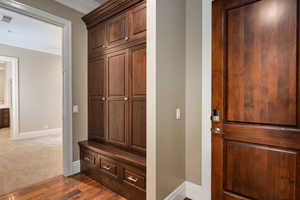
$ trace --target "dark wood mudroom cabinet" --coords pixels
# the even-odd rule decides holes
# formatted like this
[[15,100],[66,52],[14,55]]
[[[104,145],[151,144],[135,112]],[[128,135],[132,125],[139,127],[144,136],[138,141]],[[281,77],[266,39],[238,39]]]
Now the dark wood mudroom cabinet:
[[9,108],[3,108],[5,109],[0,109],[0,128],[5,128],[10,127],[10,117]]
[[130,200],[141,200],[146,199],[146,2],[141,0],[110,0],[89,14],[83,17],[88,29],[88,55],[89,59],[88,74],[88,141],[79,142],[81,149],[81,167],[83,172]]

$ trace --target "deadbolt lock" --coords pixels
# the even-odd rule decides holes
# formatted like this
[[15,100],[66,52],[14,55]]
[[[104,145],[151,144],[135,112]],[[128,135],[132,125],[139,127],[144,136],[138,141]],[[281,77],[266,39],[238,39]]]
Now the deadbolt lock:
[[216,109],[215,108],[212,112],[212,117],[211,118],[212,122],[220,122],[220,110]]

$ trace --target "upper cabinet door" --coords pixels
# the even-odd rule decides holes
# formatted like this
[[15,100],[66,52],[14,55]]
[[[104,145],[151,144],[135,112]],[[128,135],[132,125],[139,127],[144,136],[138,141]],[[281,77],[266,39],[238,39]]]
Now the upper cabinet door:
[[119,51],[115,53],[109,54],[107,57],[107,86],[108,98],[111,99],[123,99],[128,97],[128,50],[122,50],[124,51]]
[[94,54],[93,53],[99,52],[101,53],[106,46],[106,28],[105,24],[100,24],[90,30],[89,31],[88,39],[89,43],[89,54],[90,56]]
[[102,58],[96,60],[89,63],[88,72],[88,94],[94,96],[105,97],[105,60],[102,56]]
[[111,47],[122,44],[128,41],[129,37],[128,36],[128,17],[127,13],[120,15],[112,18],[112,19],[107,22],[107,39],[108,47]]
[[130,40],[134,40],[142,38],[146,38],[146,4],[144,3],[142,4],[137,6],[131,10],[129,11],[129,15],[130,33]]

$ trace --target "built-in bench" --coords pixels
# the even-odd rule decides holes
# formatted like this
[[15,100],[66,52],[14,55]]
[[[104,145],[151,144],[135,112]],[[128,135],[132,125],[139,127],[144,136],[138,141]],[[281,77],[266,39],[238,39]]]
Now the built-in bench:
[[129,200],[144,200],[146,191],[146,157],[135,153],[129,152],[115,146],[109,144],[90,141],[79,142],[80,148],[81,171],[100,182],[107,187],[116,192],[124,196]]

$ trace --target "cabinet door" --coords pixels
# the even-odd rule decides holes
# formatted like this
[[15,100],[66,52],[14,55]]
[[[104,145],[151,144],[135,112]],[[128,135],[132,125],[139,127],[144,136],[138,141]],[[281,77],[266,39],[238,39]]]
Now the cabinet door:
[[128,50],[123,50],[125,51],[121,51],[111,54],[110,53],[107,57],[107,81],[108,85],[107,86],[108,98],[119,98],[123,99],[128,96]]
[[130,40],[134,40],[147,37],[146,36],[146,5],[144,2],[143,4],[139,5],[131,10],[129,12],[129,18],[130,36]]
[[131,122],[129,138],[129,145],[135,150],[142,152],[146,152],[146,45],[141,45],[132,49],[130,54],[131,64],[130,69],[131,67],[131,93],[130,114],[130,118]]
[[121,15],[120,15],[113,18],[107,22],[107,39],[108,47],[111,47],[125,43],[129,39],[128,34],[128,18],[126,13]]
[[105,95],[106,97],[105,90],[105,58],[100,58],[89,63],[88,72],[88,93],[89,97],[88,102],[88,131],[89,139],[104,139],[105,137]]
[[91,95],[103,97],[105,97],[105,58],[102,57],[102,58],[89,62],[88,71],[88,94]]
[[92,139],[103,140],[105,139],[105,133],[106,109],[106,103],[98,96],[89,96],[88,103],[88,135],[89,139],[94,140]]
[[125,146],[127,144],[128,116],[128,55],[128,50],[125,50],[110,54],[107,57],[107,84],[108,118],[108,141],[112,143]]
[[108,136],[107,138],[108,142],[119,145],[124,146],[126,146],[127,141],[128,117],[128,102],[123,100],[109,100],[108,103]]
[[88,38],[89,50],[89,54],[91,57],[94,53],[103,51],[106,45],[106,29],[105,24],[100,24],[90,30],[89,31]]

